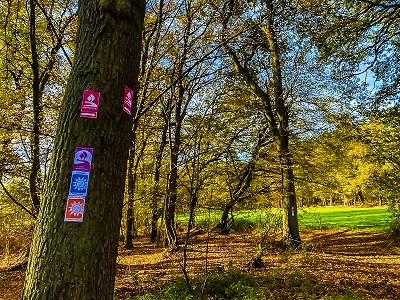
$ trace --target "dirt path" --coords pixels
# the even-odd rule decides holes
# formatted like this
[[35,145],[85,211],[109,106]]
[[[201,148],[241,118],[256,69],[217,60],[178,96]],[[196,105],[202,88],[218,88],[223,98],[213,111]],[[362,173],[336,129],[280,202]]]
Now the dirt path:
[[[387,235],[383,233],[344,231],[308,231],[301,234],[307,245],[307,250],[283,251],[272,249],[264,255],[265,268],[253,272],[260,276],[273,270],[302,270],[313,274],[319,283],[329,282],[333,286],[340,286],[354,291],[362,295],[364,299],[391,300],[400,298],[400,244],[399,240],[388,239]],[[116,285],[117,294],[121,296],[140,293],[157,288],[165,284],[174,277],[182,276],[180,264],[182,260],[182,252],[173,254],[149,243],[143,238],[137,238],[134,242],[134,250],[121,250],[118,259],[118,265]],[[193,276],[201,268],[213,268],[217,266],[225,267],[230,261],[239,267],[247,270],[247,266],[254,254],[257,239],[257,235],[232,235],[228,236],[212,235],[209,239],[207,234],[193,236],[188,257],[188,273]],[[24,271],[7,271],[0,268],[0,299],[9,300],[20,299],[24,275]]]

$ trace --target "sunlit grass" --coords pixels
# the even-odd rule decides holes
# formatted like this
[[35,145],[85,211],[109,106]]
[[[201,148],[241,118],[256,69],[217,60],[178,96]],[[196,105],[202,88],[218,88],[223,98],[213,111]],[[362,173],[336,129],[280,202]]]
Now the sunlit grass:
[[[379,207],[317,207],[303,208],[299,209],[299,225],[301,229],[367,229],[381,231],[387,229],[390,218],[390,214],[386,207],[381,206]],[[263,228],[268,225],[280,224],[280,217],[281,211],[278,209],[272,209],[266,210],[256,209],[254,210],[242,210],[233,212],[234,218],[234,231],[246,231],[259,228]],[[210,211],[208,212],[198,212],[195,218],[195,222],[198,228],[203,229],[212,228],[216,226],[220,220],[222,212],[218,211]],[[180,224],[186,224],[188,219],[188,214],[179,214],[177,219]]]
[[299,223],[301,228],[319,229],[323,229],[327,228],[332,229],[336,228],[349,229],[360,229],[383,230],[387,229],[390,215],[386,207],[372,207],[368,208],[350,207],[318,207],[312,208],[301,209],[299,212]]

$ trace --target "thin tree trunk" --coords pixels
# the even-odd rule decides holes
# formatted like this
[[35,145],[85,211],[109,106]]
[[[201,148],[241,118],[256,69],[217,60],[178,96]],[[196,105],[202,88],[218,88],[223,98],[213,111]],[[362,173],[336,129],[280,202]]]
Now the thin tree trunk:
[[177,237],[175,225],[175,212],[177,197],[177,188],[178,170],[177,166],[178,162],[178,156],[180,141],[180,127],[177,126],[175,133],[175,138],[174,145],[171,151],[170,172],[167,193],[167,203],[165,215],[165,226],[168,244],[174,249],[177,248]]
[[[36,8],[37,4],[35,0],[30,0],[30,34],[31,56],[32,60],[31,67],[33,75],[32,88],[33,129],[31,135],[31,157],[32,163],[30,173],[29,181],[30,195],[35,214],[36,216],[38,214],[40,207],[40,186],[44,179],[41,178],[40,147],[40,142],[41,129],[43,121],[43,106],[42,99],[44,90],[51,76],[51,72],[53,69],[58,51],[62,48],[62,40],[58,39],[56,45],[51,49],[50,58],[46,64],[43,73],[40,74],[39,54],[37,49],[36,32]],[[69,17],[66,21],[61,30],[62,33],[73,19],[73,17]]]
[[229,203],[225,205],[224,209],[222,214],[220,223],[218,225],[219,230],[220,228],[220,233],[223,235],[228,235],[233,225],[233,218],[231,219],[229,218],[229,214],[234,205],[238,202],[234,201],[230,201]]
[[158,222],[160,211],[158,206],[161,198],[159,185],[160,181],[161,168],[162,158],[165,147],[167,144],[167,131],[168,129],[166,122],[163,127],[162,136],[159,150],[157,155],[154,179],[154,185],[151,205],[152,215],[151,228],[150,241],[155,244],[158,234]]
[[40,129],[43,118],[42,112],[43,108],[41,104],[40,82],[39,73],[39,65],[36,41],[36,4],[34,0],[30,0],[30,38],[32,62],[31,66],[33,73],[33,129],[31,139],[31,158],[32,162],[29,181],[31,199],[36,216],[39,213],[40,205],[39,186],[40,168]]
[[178,164],[178,161],[181,144],[181,130],[183,120],[185,116],[189,100],[184,104],[185,94],[187,91],[189,78],[188,76],[184,77],[181,75],[185,74],[184,69],[188,59],[188,54],[191,46],[189,42],[190,35],[192,34],[193,3],[189,1],[185,8],[186,17],[183,38],[182,52],[177,63],[177,70],[176,75],[178,79],[177,86],[178,91],[174,93],[173,92],[175,113],[174,111],[175,122],[174,141],[171,141],[171,134],[170,139],[171,150],[170,173],[166,198],[166,213],[165,217],[166,233],[169,245],[173,248],[177,248],[177,238],[175,224],[175,212],[177,197]]
[[136,178],[136,170],[134,170],[134,165],[136,146],[136,130],[134,130],[133,133],[134,138],[133,139],[132,144],[129,150],[128,167],[128,172],[127,170],[128,176],[127,184],[128,194],[128,204],[126,215],[126,226],[124,246],[125,249],[132,249],[133,245],[132,240],[136,230],[134,225],[133,204],[134,194]]
[[240,176],[239,181],[236,187],[234,192],[232,193],[230,201],[226,203],[221,217],[221,220],[217,227],[220,229],[221,234],[228,234],[233,224],[233,218],[229,220],[229,214],[232,208],[237,204],[248,198],[243,196],[250,187],[253,177],[254,169],[258,154],[260,150],[265,144],[266,140],[265,135],[268,128],[264,128],[258,135],[258,140],[252,152],[251,158],[243,172]]
[[132,240],[133,236],[137,236],[137,230],[135,225],[134,208],[133,206],[134,202],[134,193],[135,195],[137,181],[139,164],[142,159],[147,142],[145,138],[142,142],[141,148],[139,151],[137,148],[137,130],[139,126],[138,122],[135,122],[132,130],[133,136],[131,147],[129,151],[128,166],[128,183],[127,187],[128,193],[128,204],[126,216],[126,227],[125,242],[124,246],[127,250],[133,248]]
[[192,195],[191,193],[190,201],[189,214],[188,229],[189,231],[195,228],[195,220],[194,222],[195,216],[195,208],[197,204],[198,200],[197,191],[193,191],[195,192]]
[[[129,145],[131,141],[132,118],[122,110],[125,85],[136,91],[140,57],[142,32],[145,5],[144,1],[113,1],[79,0],[79,24],[76,42],[77,47],[74,63],[61,107],[55,144],[48,178],[31,248],[23,295],[23,299],[56,299],[60,300],[81,299],[113,299],[119,231],[122,211]],[[93,147],[93,159],[84,214],[83,223],[64,222],[64,215],[76,147]],[[101,92],[99,111],[97,119],[80,118],[79,114],[83,90],[95,90]]]

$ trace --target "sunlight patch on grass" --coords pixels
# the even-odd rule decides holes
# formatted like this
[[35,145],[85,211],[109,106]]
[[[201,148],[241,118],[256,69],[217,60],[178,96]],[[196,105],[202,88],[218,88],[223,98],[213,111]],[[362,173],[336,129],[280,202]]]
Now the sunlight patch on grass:
[[[303,208],[299,209],[299,225],[301,229],[340,229],[359,230],[357,229],[367,230],[382,231],[388,228],[390,217],[387,207],[317,207]],[[269,209],[267,210],[256,209],[252,210],[242,210],[233,212],[234,218],[234,224],[233,231],[240,232],[244,232],[275,225],[279,226],[281,220],[280,217],[281,211],[278,209]],[[221,217],[221,211],[213,211],[209,212],[198,212],[195,218],[195,222],[198,228],[206,230],[215,227],[218,223]],[[177,219],[180,224],[186,224],[188,219],[188,214],[178,214]]]
[[314,229],[367,229],[377,231],[381,231],[388,228],[388,222],[390,218],[390,214],[386,207],[372,207],[368,208],[350,207],[317,207],[315,208],[307,208],[299,210],[299,223],[301,228]]

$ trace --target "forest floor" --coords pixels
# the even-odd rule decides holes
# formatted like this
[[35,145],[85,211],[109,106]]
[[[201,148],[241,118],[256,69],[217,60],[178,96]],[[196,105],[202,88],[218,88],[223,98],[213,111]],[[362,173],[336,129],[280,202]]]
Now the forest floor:
[[[249,269],[248,265],[252,260],[260,236],[256,234],[234,234],[227,236],[205,233],[192,236],[188,254],[187,268],[189,277],[194,276],[202,270],[211,270],[217,268],[225,268],[229,265],[233,265],[254,276],[260,276],[277,270],[288,273],[294,270],[312,275],[316,283],[321,284],[328,283],[328,287],[335,292],[350,290],[360,295],[362,299],[400,299],[399,293],[400,281],[400,239],[389,237],[383,232],[334,230],[315,231],[301,231],[302,238],[306,245],[305,250],[283,250],[278,247],[270,247],[264,254],[263,259],[265,267],[258,269]],[[181,251],[172,253],[164,248],[155,246],[142,237],[134,239],[134,249],[130,250],[119,249],[118,264],[116,283],[116,294],[118,299],[125,299],[130,296],[158,290],[169,283],[172,279],[183,276],[181,265],[183,255]],[[6,265],[4,257],[0,262],[0,299],[5,300],[21,299],[22,288],[25,270],[20,270],[11,271],[6,269],[13,263],[9,258]]]

